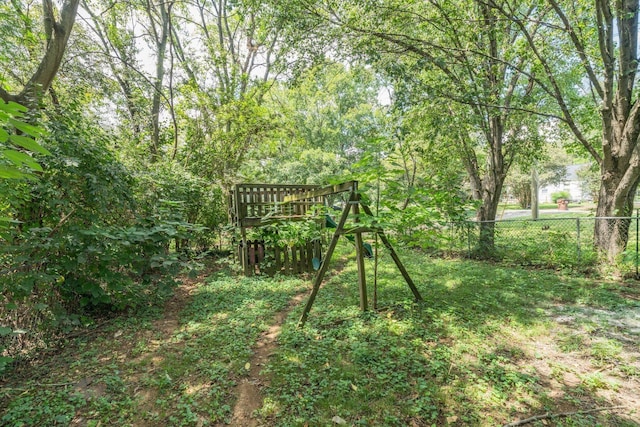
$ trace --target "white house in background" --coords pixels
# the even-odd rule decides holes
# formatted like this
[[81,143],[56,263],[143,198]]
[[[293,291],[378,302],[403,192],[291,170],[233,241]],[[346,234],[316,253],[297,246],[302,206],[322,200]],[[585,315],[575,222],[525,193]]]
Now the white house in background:
[[552,194],[561,191],[568,191],[572,201],[582,201],[591,199],[590,195],[582,188],[583,181],[578,176],[578,171],[579,171],[590,166],[587,162],[583,164],[571,165],[566,166],[566,173],[562,182],[540,186],[539,199],[540,203],[553,203]]

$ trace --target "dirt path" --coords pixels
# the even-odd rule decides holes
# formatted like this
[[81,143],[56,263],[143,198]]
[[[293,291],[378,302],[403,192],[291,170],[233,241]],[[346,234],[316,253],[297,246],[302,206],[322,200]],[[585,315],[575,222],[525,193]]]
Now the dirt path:
[[262,392],[262,388],[268,384],[268,379],[260,376],[260,372],[275,349],[277,345],[276,340],[280,333],[282,325],[289,314],[295,306],[301,302],[309,295],[306,291],[293,297],[286,309],[276,314],[269,329],[259,338],[254,349],[254,353],[250,361],[249,377],[243,379],[236,387],[235,393],[237,397],[236,404],[233,411],[233,415],[229,425],[235,427],[256,427],[259,425],[257,419],[252,416],[253,412],[261,408],[263,399]]

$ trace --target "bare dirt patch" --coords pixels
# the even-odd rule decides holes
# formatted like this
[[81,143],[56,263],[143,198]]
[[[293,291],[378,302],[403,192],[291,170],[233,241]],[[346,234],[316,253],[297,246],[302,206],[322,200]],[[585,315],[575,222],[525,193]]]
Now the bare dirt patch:
[[294,296],[285,310],[279,312],[275,315],[271,325],[268,330],[263,333],[258,340],[254,348],[254,353],[250,361],[249,376],[243,379],[236,387],[235,392],[237,399],[229,426],[240,427],[255,427],[259,425],[257,420],[253,415],[254,412],[262,407],[263,398],[262,394],[262,390],[268,383],[268,378],[261,376],[261,372],[264,366],[277,347],[277,340],[283,323],[293,308],[307,297],[308,293],[304,292]]
[[[542,389],[555,403],[557,412],[581,412],[601,408],[613,408],[610,412],[627,421],[638,422],[640,418],[640,333],[640,310],[632,308],[614,311],[577,306],[557,306],[549,311],[550,320],[556,324],[548,337],[537,337],[534,342],[514,337],[528,356],[519,363],[523,369],[533,369],[539,378]],[[541,409],[533,409],[533,413],[539,413]]]

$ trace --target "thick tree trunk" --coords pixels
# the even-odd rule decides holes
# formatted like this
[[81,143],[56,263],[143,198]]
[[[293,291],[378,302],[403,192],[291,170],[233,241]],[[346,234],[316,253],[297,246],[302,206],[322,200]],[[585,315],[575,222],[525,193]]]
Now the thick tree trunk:
[[468,175],[473,199],[481,203],[476,212],[476,219],[479,229],[479,235],[475,255],[482,258],[488,258],[493,256],[495,247],[495,221],[499,203],[508,167],[505,163],[502,151],[503,145],[502,140],[503,136],[502,117],[493,117],[490,122],[486,135],[488,143],[492,148],[488,155],[487,163],[483,172],[474,151],[469,146],[464,136],[458,135],[461,147],[463,147],[461,154],[462,160]]
[[630,182],[623,180],[619,174],[603,173],[604,178],[601,183],[596,214],[597,219],[594,232],[594,243],[596,247],[612,263],[625,251],[629,235],[630,217],[633,213],[633,204],[638,182],[638,177]]
[[60,12],[56,11],[52,0],[43,0],[43,22],[46,44],[43,56],[35,72],[25,84],[20,94],[12,94],[0,86],[0,98],[7,102],[12,101],[17,102],[31,109],[36,109],[43,97],[49,89],[57,73],[66,49],[69,37],[76,18],[79,0],[65,0]]
[[477,212],[476,218],[479,224],[479,238],[476,250],[476,255],[483,258],[489,258],[493,256],[495,251],[495,220],[499,202],[502,192],[504,182],[509,165],[505,161],[505,157],[503,152],[504,122],[501,116],[489,117],[485,131],[486,139],[491,148],[488,155],[486,170],[482,179],[482,187],[481,191],[482,199],[482,203]]
[[479,236],[476,251],[477,256],[483,258],[489,258],[494,255],[495,247],[495,221],[504,180],[492,173],[488,173],[483,181],[482,198],[482,203],[477,211],[476,218],[479,225]]

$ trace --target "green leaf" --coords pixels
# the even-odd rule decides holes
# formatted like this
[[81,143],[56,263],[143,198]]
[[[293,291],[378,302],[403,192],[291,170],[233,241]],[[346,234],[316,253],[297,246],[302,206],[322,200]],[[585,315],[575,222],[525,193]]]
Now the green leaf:
[[5,142],[8,140],[9,136],[8,132],[5,130],[1,128],[0,129],[0,142]]
[[42,172],[43,170],[41,166],[29,155],[25,153],[14,150],[3,150],[3,155],[17,166],[24,164],[34,170]]
[[2,373],[6,368],[6,366],[10,364],[14,359],[9,357],[0,356],[0,373]]
[[17,120],[13,118],[10,118],[9,121],[14,127],[23,132],[32,136],[40,136],[44,134],[44,130],[36,126]]
[[50,155],[51,153],[46,149],[36,142],[31,138],[21,135],[11,135],[10,138],[11,142],[33,152],[36,152],[41,154]]
[[10,335],[13,331],[11,328],[0,326],[0,336],[5,336]]
[[15,102],[11,101],[12,102],[6,103],[0,102],[0,110],[3,111],[10,113],[20,116],[29,109]]
[[27,174],[23,172],[16,168],[8,166],[4,166],[0,165],[0,178],[12,179],[16,179],[23,178],[27,177]]

